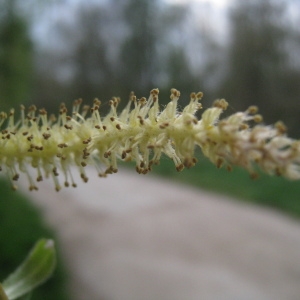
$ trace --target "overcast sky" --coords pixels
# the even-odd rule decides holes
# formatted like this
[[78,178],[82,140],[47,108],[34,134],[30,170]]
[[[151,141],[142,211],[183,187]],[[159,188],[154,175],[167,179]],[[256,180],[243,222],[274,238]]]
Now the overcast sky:
[[225,7],[229,4],[231,0],[163,0],[167,3],[174,4],[179,4],[194,3],[198,2],[210,4],[217,7]]

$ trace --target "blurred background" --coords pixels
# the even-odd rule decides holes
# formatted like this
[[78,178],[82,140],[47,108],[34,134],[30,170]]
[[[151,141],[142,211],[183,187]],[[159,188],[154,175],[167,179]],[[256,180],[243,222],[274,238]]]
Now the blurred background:
[[59,102],[71,103],[75,99],[80,97],[89,103],[95,96],[106,102],[113,96],[120,96],[125,104],[131,90],[135,91],[138,97],[147,96],[151,88],[158,87],[161,91],[160,102],[167,103],[170,88],[175,87],[182,92],[182,106],[189,100],[188,94],[192,91],[203,91],[205,95],[204,106],[208,106],[215,98],[224,97],[230,102],[232,111],[244,110],[251,104],[258,105],[268,124],[281,118],[288,126],[291,135],[298,136],[300,104],[299,99],[300,60],[299,55],[300,34],[299,30],[300,14],[299,0],[259,0],[245,1],[223,0],[206,1],[162,0],[97,0],[49,0],[39,1],[1,0],[0,9],[0,103],[2,111],[20,103],[29,104],[34,103],[56,112]]
[[[249,1],[221,0],[208,1],[160,0],[45,0],[0,0],[0,110],[6,111],[21,104],[29,105],[33,103],[52,112],[57,112],[59,103],[64,102],[70,106],[74,99],[81,98],[89,104],[96,96],[103,102],[102,111],[108,109],[108,101],[113,96],[121,96],[125,105],[130,91],[135,91],[137,97],[148,96],[149,91],[156,86],[160,89],[160,104],[168,103],[170,88],[174,87],[181,91],[180,103],[183,107],[189,100],[190,91],[204,91],[203,107],[209,107],[216,98],[225,98],[230,104],[229,113],[244,110],[250,105],[257,105],[267,124],[282,120],[288,127],[290,136],[299,139],[300,111],[300,0],[253,0]],[[177,174],[171,162],[165,160],[154,170],[160,175],[246,200],[274,208],[296,218],[300,216],[299,183],[287,181],[281,178],[270,178],[263,175],[255,182],[241,169],[228,174],[226,170],[218,170],[198,154],[200,163],[190,170]],[[15,241],[24,228],[24,214],[18,214],[19,208],[15,204],[11,219],[20,220],[20,226],[15,231],[16,237],[1,232],[0,241],[5,239]],[[13,197],[17,199],[23,196],[8,192],[6,182],[2,180],[1,201],[1,215]],[[1,266],[8,261],[3,252],[6,241],[1,244]],[[4,218],[0,218],[0,228],[6,228]],[[23,249],[32,246],[27,240]],[[40,219],[41,227],[45,226]]]

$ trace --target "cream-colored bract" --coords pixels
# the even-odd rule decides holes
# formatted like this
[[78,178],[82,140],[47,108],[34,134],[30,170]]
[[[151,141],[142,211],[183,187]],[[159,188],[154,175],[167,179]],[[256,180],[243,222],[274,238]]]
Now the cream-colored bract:
[[[189,103],[182,111],[178,110],[179,91],[172,89],[169,104],[161,110],[158,101],[159,90],[153,88],[148,99],[144,98],[137,100],[132,92],[129,102],[122,112],[118,114],[117,109],[120,99],[115,97],[109,102],[111,107],[110,112],[104,117],[99,116],[100,101],[95,99],[92,107],[85,106],[81,109],[81,100],[75,100],[72,111],[69,115],[65,105],[61,105],[58,117],[48,116],[44,109],[37,111],[35,106],[30,107],[25,115],[25,108],[21,106],[21,117],[16,123],[13,109],[8,115],[2,112],[0,116],[0,125],[2,129],[0,136],[0,168],[11,179],[13,189],[18,187],[13,183],[19,179],[19,173],[27,174],[30,190],[37,189],[36,183],[46,177],[52,177],[57,191],[62,189],[57,176],[61,171],[65,178],[64,186],[76,186],[70,170],[70,166],[77,166],[83,181],[88,182],[84,167],[90,164],[95,166],[100,176],[104,177],[108,174],[118,172],[117,160],[136,161],[136,172],[145,174],[151,170],[152,166],[158,163],[163,153],[173,160],[177,171],[194,166],[197,160],[194,155],[195,146],[199,146],[204,154],[218,167],[225,165],[229,168],[233,165],[243,166],[255,177],[254,165],[258,165],[265,172],[284,176],[291,179],[300,179],[300,142],[287,137],[285,126],[280,122],[272,126],[261,125],[262,118],[257,112],[257,107],[250,107],[244,112],[237,112],[226,118],[220,120],[220,115],[227,107],[227,102],[223,99],[215,101],[214,105],[204,111],[200,120],[194,114],[203,107],[199,102],[203,96],[201,92],[191,94]],[[29,168],[36,169],[36,180],[29,173]]]

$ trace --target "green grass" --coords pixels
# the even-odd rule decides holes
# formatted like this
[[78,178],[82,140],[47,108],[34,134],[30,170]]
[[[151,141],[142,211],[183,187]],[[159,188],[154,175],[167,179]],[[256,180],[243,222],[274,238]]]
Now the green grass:
[[[39,212],[24,196],[17,192],[13,192],[10,186],[7,182],[0,178],[0,281],[6,278],[11,272],[15,270],[18,266],[25,258],[38,239],[43,238],[50,238],[55,240],[55,236],[53,231],[49,227],[45,225]],[[58,264],[53,277],[43,285],[33,292],[32,300],[54,300],[65,300],[69,299],[66,290],[66,274],[59,254],[58,256]]]
[[153,171],[158,174],[172,179],[178,181],[208,190],[232,196],[243,201],[249,201],[273,208],[297,218],[300,218],[300,181],[290,181],[284,178],[274,176],[270,176],[260,173],[259,179],[251,179],[248,172],[240,168],[234,168],[232,172],[228,172],[225,168],[218,169],[210,162],[199,154],[197,165],[190,169],[186,169],[179,173],[175,169],[174,165],[170,159],[162,159],[160,166],[154,166]]

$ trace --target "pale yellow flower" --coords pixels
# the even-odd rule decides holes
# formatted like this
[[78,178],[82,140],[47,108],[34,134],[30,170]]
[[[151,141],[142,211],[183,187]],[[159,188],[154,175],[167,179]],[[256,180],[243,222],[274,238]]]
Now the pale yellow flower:
[[[250,107],[244,112],[238,112],[224,119],[219,118],[228,105],[224,99],[216,101],[212,108],[205,109],[200,120],[194,115],[203,106],[199,103],[203,93],[191,93],[190,102],[182,111],[177,110],[180,92],[174,89],[171,90],[171,100],[162,111],[158,102],[159,89],[153,89],[148,99],[144,98],[137,100],[133,93],[130,97],[130,101],[121,113],[117,113],[119,98],[110,99],[110,112],[102,118],[99,111],[100,101],[95,99],[92,108],[85,106],[80,110],[81,100],[75,101],[72,112],[68,113],[67,108],[61,104],[58,117],[48,116],[44,108],[38,111],[33,105],[25,115],[25,107],[21,107],[21,119],[15,122],[13,109],[8,115],[0,113],[0,127],[7,127],[0,132],[0,165],[2,172],[6,173],[12,182],[18,180],[20,172],[28,176],[30,190],[38,189],[35,182],[49,176],[53,178],[56,190],[60,190],[61,186],[57,177],[59,172],[63,173],[65,179],[64,186],[76,186],[69,167],[76,165],[83,181],[88,182],[84,167],[90,164],[96,167],[98,174],[102,177],[118,171],[117,160],[135,161],[137,172],[145,174],[150,171],[153,165],[159,163],[162,153],[173,159],[177,171],[196,165],[196,160],[194,153],[195,146],[199,146],[204,154],[218,167],[224,164],[229,168],[233,165],[243,166],[255,177],[253,166],[257,165],[267,173],[281,175],[291,179],[300,179],[300,142],[287,137],[285,126],[279,122],[273,126],[261,125],[262,118],[257,112],[257,107]],[[36,179],[31,178],[29,168],[36,169]],[[16,184],[11,185],[16,189]]]

